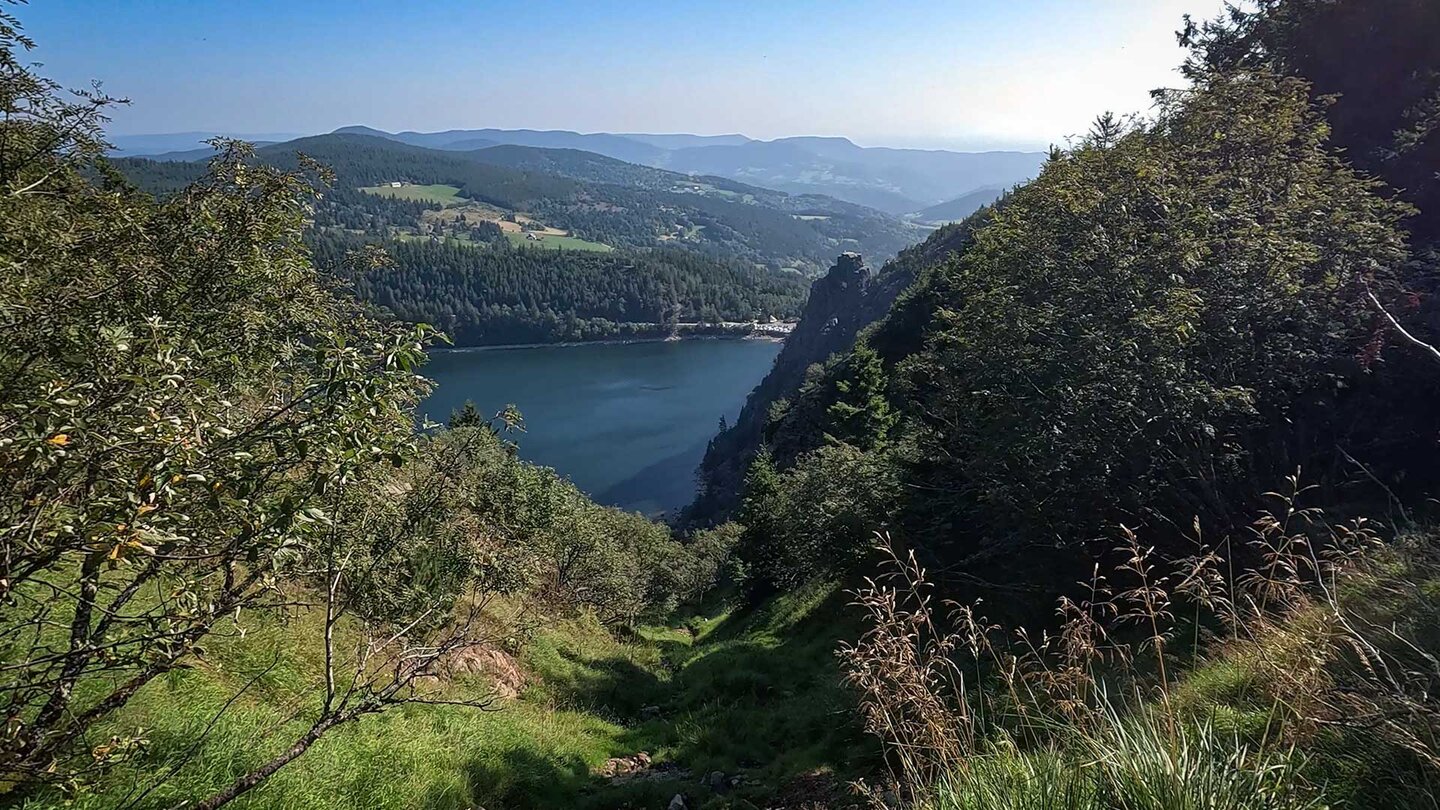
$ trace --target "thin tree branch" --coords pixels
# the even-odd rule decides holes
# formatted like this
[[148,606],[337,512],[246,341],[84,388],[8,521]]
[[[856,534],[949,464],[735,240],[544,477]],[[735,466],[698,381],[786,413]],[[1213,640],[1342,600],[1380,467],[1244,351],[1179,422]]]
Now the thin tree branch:
[[1373,291],[1367,290],[1366,294],[1375,307],[1389,322],[1395,330],[1410,343],[1427,352],[1438,362],[1440,362],[1440,350],[1434,346],[1421,340],[1405,329],[1398,321],[1381,303]]

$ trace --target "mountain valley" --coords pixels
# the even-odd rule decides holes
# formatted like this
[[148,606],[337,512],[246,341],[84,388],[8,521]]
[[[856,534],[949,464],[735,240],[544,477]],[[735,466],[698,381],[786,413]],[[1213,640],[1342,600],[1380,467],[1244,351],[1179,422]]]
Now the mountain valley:
[[[932,150],[861,147],[844,138],[792,137],[763,142],[738,135],[707,136],[582,133],[563,131],[483,129],[393,133],[364,126],[338,128],[334,134],[364,135],[427,148],[455,151],[473,151],[503,145],[580,151],[688,175],[717,176],[797,195],[822,195],[879,210],[896,217],[916,213],[930,206],[990,187],[1006,189],[1035,175],[1046,155],[1039,152],[992,152],[970,153]],[[198,160],[210,154],[194,137],[195,148],[145,153],[142,143],[175,143],[178,137],[162,141],[159,135],[146,142],[139,140],[123,154],[169,160]],[[932,215],[922,221],[936,221]]]

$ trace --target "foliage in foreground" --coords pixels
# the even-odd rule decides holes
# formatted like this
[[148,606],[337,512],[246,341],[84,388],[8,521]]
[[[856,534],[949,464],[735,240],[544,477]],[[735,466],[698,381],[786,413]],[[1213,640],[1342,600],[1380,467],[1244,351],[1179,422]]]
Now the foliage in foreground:
[[[779,514],[747,549],[757,572],[798,547],[811,550],[781,569],[790,578],[852,567],[862,558],[870,529],[901,533],[934,566],[1008,586],[1061,590],[1111,545],[1107,528],[1121,522],[1142,527],[1169,551],[1184,548],[1186,525],[1171,523],[1175,514],[1198,518],[1206,532],[1229,532],[1254,512],[1255,494],[1298,467],[1313,471],[1327,498],[1383,504],[1396,498],[1418,505],[1437,491],[1436,376],[1425,372],[1423,353],[1395,338],[1386,310],[1423,337],[1434,332],[1421,307],[1436,275],[1407,250],[1405,225],[1414,211],[1382,183],[1355,170],[1331,140],[1331,126],[1304,81],[1259,67],[1224,71],[1194,67],[1189,88],[1159,93],[1153,118],[1131,122],[1107,116],[1075,147],[1055,152],[1039,176],[1004,200],[958,256],[930,267],[849,354],[825,365],[774,418],[767,429],[777,476],[756,470],[767,491],[752,490],[745,513]],[[844,498],[816,499],[806,479],[818,476]]]
[[[755,612],[709,612],[678,627],[640,626],[622,634],[589,616],[555,617],[517,636],[504,655],[472,661],[513,664],[525,676],[518,695],[482,712],[462,706],[412,705],[337,729],[233,806],[317,810],[466,810],[473,807],[540,808],[662,807],[677,793],[685,793],[693,806],[763,804],[776,788],[799,774],[873,760],[874,747],[851,718],[832,649],[851,624],[837,620],[845,599],[832,583],[819,583],[785,594]],[[145,728],[146,744],[79,792],[42,791],[22,805],[35,810],[66,807],[96,810],[130,805],[158,810],[203,797],[274,755],[306,722],[295,706],[309,706],[325,669],[319,612],[303,612],[277,622],[254,620],[245,638],[216,639],[204,661],[148,686],[105,728]],[[449,699],[462,700],[488,696],[496,670],[448,668],[434,688]],[[631,756],[645,750],[672,779],[613,783],[599,772],[608,758]],[[745,782],[717,797],[706,778],[716,769]],[[516,613],[524,600],[501,598],[489,607],[496,620]],[[219,711],[241,686],[265,672],[228,711]]]
[[1257,0],[1231,6],[1218,20],[1187,21],[1180,39],[1192,52],[1185,69],[1194,74],[1213,69],[1260,68],[1307,79],[1313,96],[1326,101],[1335,141],[1358,168],[1388,181],[1404,200],[1431,214],[1414,219],[1409,226],[1416,246],[1435,246],[1440,234],[1440,179],[1433,170],[1440,161],[1440,55],[1433,46],[1440,33],[1440,7],[1429,0]]
[[[492,699],[479,690],[453,697],[434,683],[463,660],[492,651],[513,631],[486,611],[497,595],[522,595],[551,615],[586,610],[612,625],[665,609],[708,588],[728,547],[723,541],[695,545],[714,559],[700,559],[646,519],[597,506],[552,472],[523,465],[491,424],[473,424],[428,436],[417,433],[414,405],[429,385],[418,373],[432,330],[376,321],[356,301],[324,285],[301,238],[313,190],[303,176],[256,163],[245,144],[222,143],[205,176],[161,203],[129,188],[104,163],[100,129],[109,98],[83,95],[72,101],[17,60],[30,46],[7,15],[0,18],[0,303],[0,723],[0,795],[24,797],[51,785],[75,791],[150,745],[142,726],[115,722],[134,700],[205,665],[211,650],[277,624],[312,633],[321,666],[290,683],[289,705],[274,719],[285,741],[194,800],[198,808],[217,808],[255,788],[333,731],[395,706],[438,703],[484,708]],[[188,758],[209,756],[208,740],[231,710],[282,666],[278,657],[239,680],[209,685],[230,691],[167,767],[173,776]]]
[[[1164,561],[1127,531],[1125,562],[1089,582],[1089,598],[1057,603],[1058,629],[1039,637],[987,621],[976,604],[939,603],[916,557],[892,552],[887,572],[855,593],[871,625],[857,643],[841,647],[849,681],[859,692],[868,730],[885,741],[893,785],[919,803],[939,808],[1266,808],[1433,806],[1440,775],[1440,705],[1434,698],[1440,640],[1434,633],[1436,550],[1433,537],[1401,550],[1382,550],[1375,529],[1363,521],[1330,526],[1321,511],[1300,503],[1307,494],[1294,480],[1284,493],[1267,493],[1273,507],[1252,525],[1248,539],[1201,546],[1189,559]],[[1250,568],[1233,563],[1248,556],[1259,561]]]

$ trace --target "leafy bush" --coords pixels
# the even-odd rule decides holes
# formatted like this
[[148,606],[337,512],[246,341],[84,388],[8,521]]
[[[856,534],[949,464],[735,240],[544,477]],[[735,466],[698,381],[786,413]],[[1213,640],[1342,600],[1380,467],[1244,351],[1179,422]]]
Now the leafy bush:
[[[1359,439],[1348,425],[1331,423],[1317,408],[1345,408],[1363,370],[1354,360],[1377,327],[1363,295],[1367,285],[1384,289],[1405,257],[1398,224],[1407,210],[1378,196],[1376,183],[1357,176],[1325,146],[1327,128],[1301,82],[1254,74],[1207,76],[1187,91],[1163,97],[1157,121],[1128,132],[1107,120],[1077,149],[1055,156],[1035,182],[1017,191],[963,257],[934,271],[926,280],[943,301],[925,328],[925,350],[900,362],[896,380],[919,429],[919,484],[930,494],[911,510],[925,527],[942,521],[982,527],[1010,543],[1094,538],[1109,521],[1177,512],[1198,515],[1208,526],[1231,526],[1259,483]],[[1307,431],[1291,427],[1300,417],[1309,420]]]
[[766,451],[757,456],[747,477],[739,520],[744,527],[737,550],[753,592],[762,593],[780,586],[790,586],[830,571],[846,571],[868,551],[869,539],[877,527],[887,527],[897,488],[895,470],[886,456],[864,452],[846,443],[833,443],[804,456],[783,475],[775,471],[772,457]]
[[0,781],[8,785],[84,778],[129,749],[129,739],[77,756],[90,730],[126,704],[145,685],[203,654],[208,637],[252,611],[282,611],[296,601],[287,584],[313,585],[337,615],[385,602],[385,616],[369,628],[382,640],[400,626],[410,634],[369,649],[381,661],[423,636],[429,650],[386,678],[360,662],[339,677],[353,689],[341,700],[332,681],[312,734],[401,698],[433,657],[452,649],[451,607],[472,584],[465,554],[451,558],[456,567],[426,579],[427,594],[381,594],[360,565],[386,565],[413,554],[350,506],[381,501],[390,470],[414,457],[413,405],[426,386],[416,374],[430,330],[377,324],[319,283],[300,240],[306,185],[295,175],[248,165],[246,146],[225,143],[205,178],[162,205],[105,178],[98,131],[108,99],[62,100],[58,88],[18,65],[13,47],[26,44],[7,17],[0,17],[0,87],[7,111],[0,174],[0,373],[0,527],[6,552],[0,560],[0,627],[5,725],[0,742]]

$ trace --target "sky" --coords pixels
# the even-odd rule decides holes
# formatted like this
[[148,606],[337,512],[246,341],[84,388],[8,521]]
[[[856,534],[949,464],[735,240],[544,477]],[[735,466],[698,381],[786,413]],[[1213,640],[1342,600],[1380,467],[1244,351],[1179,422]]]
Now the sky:
[[1148,108],[1150,89],[1180,84],[1175,68],[1184,56],[1173,38],[1184,13],[1213,18],[1222,0],[757,0],[723,2],[595,0],[342,0],[248,0],[39,0],[13,10],[38,47],[31,55],[45,74],[73,87],[101,79],[106,92],[132,101],[113,114],[112,135],[185,132],[314,134],[357,123],[393,131],[491,127],[623,132],[739,133],[762,139],[798,135],[840,135],[862,144],[932,148],[1043,148],[1083,132],[1101,111],[1138,112]]

